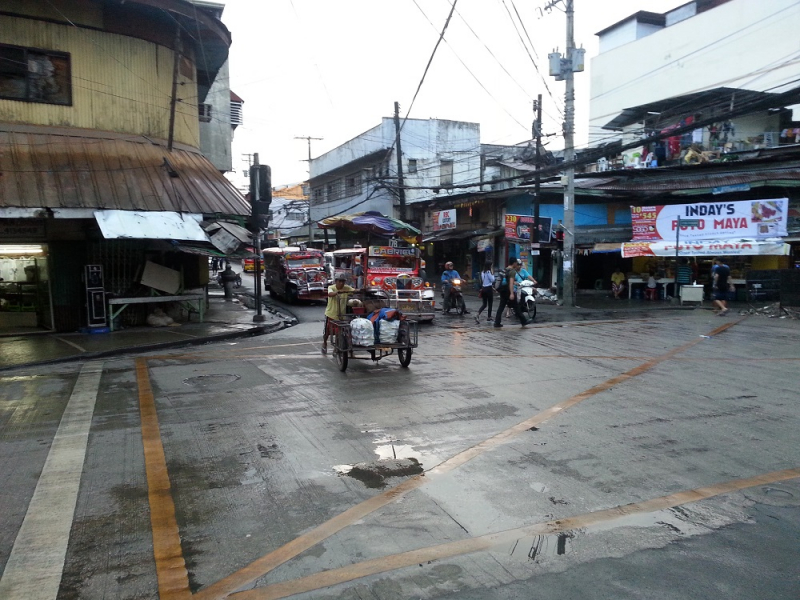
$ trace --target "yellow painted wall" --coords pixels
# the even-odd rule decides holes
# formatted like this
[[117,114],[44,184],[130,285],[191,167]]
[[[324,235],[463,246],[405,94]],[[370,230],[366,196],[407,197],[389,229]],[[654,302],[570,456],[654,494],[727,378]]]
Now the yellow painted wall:
[[[72,106],[66,106],[0,99],[0,121],[6,122],[83,128],[134,134],[163,139],[168,137],[170,103],[174,55],[170,49],[139,39],[82,28],[0,15],[0,43],[71,53]],[[178,97],[184,100],[177,104],[174,140],[199,149],[199,127],[197,115],[197,91],[195,81],[179,75]]]
[[751,260],[751,270],[765,270],[784,269],[789,268],[790,258],[789,256],[753,256]]

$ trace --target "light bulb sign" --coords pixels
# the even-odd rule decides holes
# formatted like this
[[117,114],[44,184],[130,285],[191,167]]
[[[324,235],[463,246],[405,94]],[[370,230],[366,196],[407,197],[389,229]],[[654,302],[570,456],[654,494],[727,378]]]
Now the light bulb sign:
[[681,243],[696,240],[757,239],[775,238],[787,235],[788,198],[711,203],[647,206],[631,206],[632,220],[633,242],[648,241],[675,240],[679,219],[681,219],[679,237]]

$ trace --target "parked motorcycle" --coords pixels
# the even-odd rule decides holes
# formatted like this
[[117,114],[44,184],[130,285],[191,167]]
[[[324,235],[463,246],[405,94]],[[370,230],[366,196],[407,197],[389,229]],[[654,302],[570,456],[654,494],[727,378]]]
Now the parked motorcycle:
[[453,308],[457,314],[462,315],[466,312],[466,308],[461,288],[462,280],[455,278],[450,280],[450,293],[446,295],[446,286],[442,285],[443,312],[446,313]]
[[521,311],[527,313],[528,319],[532,321],[535,317],[536,313],[536,304],[535,297],[536,293],[533,282],[529,280],[524,280],[519,285],[519,296],[518,300]]

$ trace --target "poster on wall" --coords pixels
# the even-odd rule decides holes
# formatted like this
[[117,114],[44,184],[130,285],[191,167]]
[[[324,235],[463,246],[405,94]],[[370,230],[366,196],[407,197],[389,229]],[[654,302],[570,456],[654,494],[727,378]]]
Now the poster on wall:
[[[534,222],[534,216],[523,215],[505,214],[505,238],[511,241],[516,241],[529,242],[531,239],[531,232]],[[550,217],[539,217],[539,242],[549,242],[551,238],[552,220]]]
[[457,224],[456,217],[456,209],[449,209],[451,210],[435,211],[432,213],[433,223],[433,231],[439,231],[451,229],[455,229]]
[[758,239],[773,238],[787,235],[788,208],[788,198],[711,203],[650,206],[631,206],[632,218],[633,242],[644,241],[675,240],[678,218],[697,222],[691,226],[681,226],[679,237],[681,241],[699,240],[748,239]]

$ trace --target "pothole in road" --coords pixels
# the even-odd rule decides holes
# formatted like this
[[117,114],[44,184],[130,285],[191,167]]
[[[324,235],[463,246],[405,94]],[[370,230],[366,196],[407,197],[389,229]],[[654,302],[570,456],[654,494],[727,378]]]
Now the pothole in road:
[[221,385],[228,385],[240,379],[240,375],[230,374],[207,374],[184,379],[183,382],[186,385],[198,387],[203,387]]
[[393,458],[361,463],[353,465],[338,465],[333,468],[340,474],[351,477],[360,481],[370,488],[382,488],[387,485],[386,480],[392,477],[401,477],[418,475],[423,472],[423,465],[415,458],[404,458],[396,459]]
[[743,494],[752,501],[763,504],[782,507],[800,506],[800,495],[797,490],[791,491],[787,489],[788,485],[772,485],[753,488],[744,491]]

